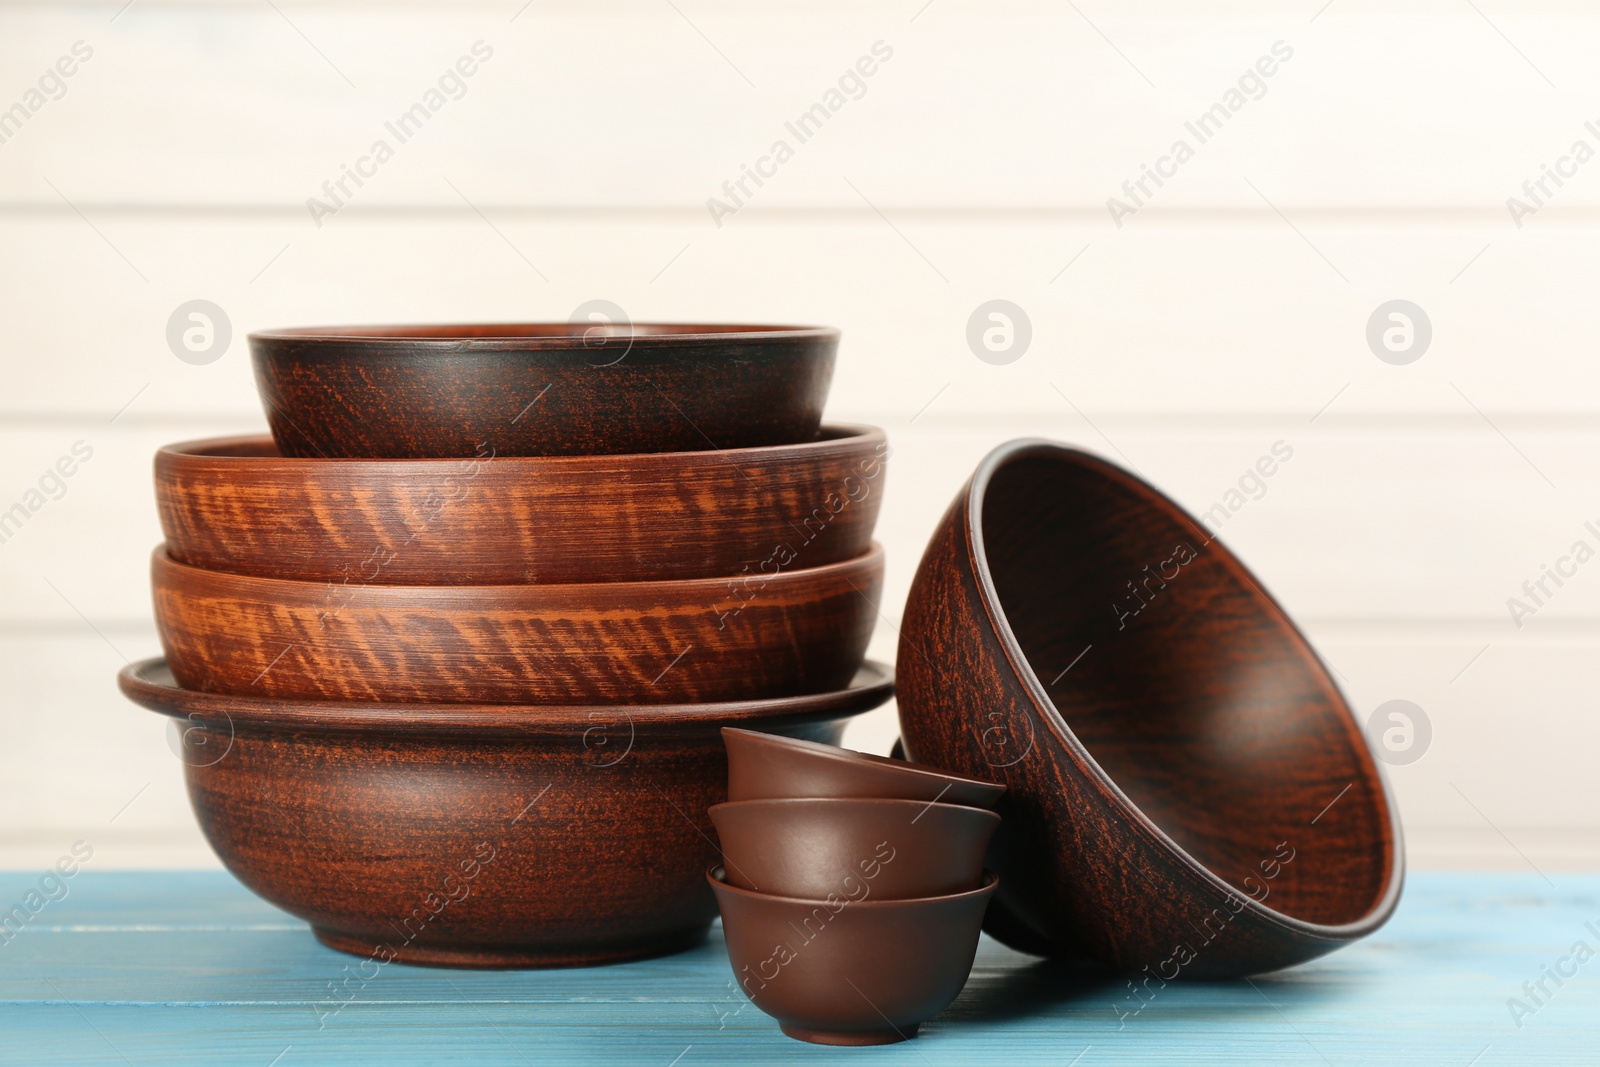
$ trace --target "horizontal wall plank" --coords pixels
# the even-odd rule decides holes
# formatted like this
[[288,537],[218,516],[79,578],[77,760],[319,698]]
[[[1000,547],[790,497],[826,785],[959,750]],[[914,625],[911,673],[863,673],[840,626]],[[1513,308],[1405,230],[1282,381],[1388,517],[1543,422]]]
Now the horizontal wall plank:
[[[118,5],[0,8],[0,56],[16,99],[80,39],[95,53],[0,151],[0,201],[110,203],[302,205],[384,139],[395,153],[345,198],[354,203],[648,204],[701,207],[748,164],[771,176],[740,199],[768,205],[1075,205],[1101,209],[1148,165],[1171,175],[1139,196],[1153,205],[1465,204],[1499,207],[1585,138],[1593,148],[1600,19],[1557,4],[1533,9],[1426,2],[1401,13],[1368,5],[1318,6],[1128,11],[1113,5],[991,5],[896,2],[820,9],[690,2],[609,10],[569,5],[413,5],[380,11],[348,5],[136,5],[111,22]],[[481,39],[494,55],[404,143],[385,130]],[[894,53],[859,89],[850,81],[820,130],[803,140],[785,127],[827,96],[878,40]],[[1539,198],[1553,204],[1600,203],[1600,180],[1583,168]],[[1238,84],[1280,42],[1285,59],[1270,77]],[[1163,161],[1181,139],[1194,151],[1182,165]],[[762,161],[782,139],[794,154],[782,163]],[[1212,132],[1185,126],[1221,106]]]
[[[1600,722],[1593,714],[1593,693],[1600,682],[1600,629],[1496,643],[1476,658],[1485,635],[1429,626],[1386,627],[1311,626],[1310,636],[1337,672],[1363,720],[1387,700],[1406,699],[1421,707],[1431,723],[1432,741],[1420,760],[1390,768],[1413,856],[1425,865],[1525,866],[1527,859],[1551,869],[1600,863],[1600,826],[1592,802],[1591,754],[1600,743]],[[0,806],[9,816],[0,826],[0,867],[48,863],[77,838],[90,841],[104,867],[211,865],[184,796],[181,768],[160,719],[124,701],[113,687],[120,657],[90,630],[0,634],[0,666],[11,680],[12,697],[0,712],[8,743],[0,749]],[[882,709],[861,719],[845,737],[848,745],[885,752],[897,731],[892,709]],[[150,627],[109,628],[107,635],[131,657],[156,651],[155,635]],[[873,654],[893,656],[893,636],[881,626]]]
[[[826,321],[845,332],[831,403],[835,411],[939,415],[1033,413],[1277,413],[1433,412],[1473,418],[1486,413],[1600,412],[1600,366],[1582,339],[1600,334],[1600,308],[1589,294],[1599,224],[1501,237],[1480,226],[1400,227],[1376,221],[1335,227],[1237,226],[1225,221],[1132,228],[1103,237],[1080,225],[1019,218],[755,220],[721,229],[674,220],[360,216],[312,232],[276,217],[206,217],[161,212],[0,218],[0,286],[12,294],[0,412],[258,414],[243,335],[252,328],[321,322],[567,319],[581,303],[601,297],[619,304],[637,321]],[[209,366],[182,362],[167,345],[166,326],[178,305],[200,297],[221,305],[234,327],[231,348]],[[1380,305],[1397,298],[1420,304],[1431,325],[1431,344],[1417,362],[1399,367],[1379,360],[1367,342],[1368,321]],[[1018,304],[1031,325],[1031,344],[1009,365],[985,363],[968,343],[969,323],[980,305],[999,298]]]
[[[1600,550],[1600,365],[1592,357],[1600,163],[1568,164],[1578,139],[1600,151],[1600,14],[1574,1],[1385,4],[1354,0],[1266,9],[1240,1],[1138,5],[1005,0],[479,2],[330,0],[113,3],[0,3],[0,292],[8,294],[0,412],[0,517],[21,505],[27,521],[0,541],[0,653],[14,696],[0,708],[0,866],[41,866],[82,836],[106,867],[210,865],[161,724],[115,694],[114,669],[159,647],[149,620],[148,551],[158,541],[149,460],[159,443],[261,427],[243,336],[251,328],[322,321],[565,319],[582,301],[611,299],[637,319],[823,321],[845,330],[830,416],[884,424],[895,448],[880,531],[890,566],[873,656],[893,659],[899,612],[928,532],[982,454],[1016,435],[1050,436],[1118,458],[1212,521],[1312,636],[1364,717],[1392,698],[1423,706],[1435,733],[1424,759],[1392,769],[1414,856],[1425,864],[1600,865],[1600,828],[1591,803],[1600,570],[1548,579],[1580,540]],[[209,366],[180,362],[164,338],[174,308],[199,297],[222,305],[235,332],[229,351]],[[1415,364],[1390,366],[1368,349],[1368,316],[1397,297],[1427,310],[1433,344]],[[1033,342],[1015,363],[990,365],[968,347],[969,317],[994,298],[1025,309]],[[1227,92],[1280,39],[1294,52],[1229,112]],[[897,730],[889,708],[854,725],[849,743],[883,752]],[[830,87],[881,39],[874,73],[828,111]],[[1158,184],[1125,191],[1182,139],[1195,151]],[[1247,472],[1280,440],[1295,454],[1259,484]],[[76,445],[89,454],[60,485],[39,479]],[[425,95],[481,39],[475,72]],[[829,116],[803,137],[786,128],[819,101]],[[1227,114],[1205,138],[1185,127],[1220,102]],[[81,40],[71,77],[38,83]],[[421,102],[414,133],[385,129]],[[732,194],[746,164],[769,172]],[[348,164],[369,173],[331,194]],[[1509,597],[1537,605],[1517,626]],[[381,138],[394,157],[362,162]],[[339,209],[314,221],[308,197]],[[1113,220],[1109,196],[1138,209]],[[793,158],[764,161],[781,138]],[[738,210],[714,220],[708,197]]]
[[[1600,565],[1569,559],[1578,540],[1600,553],[1600,490],[1600,471],[1591,460],[1600,446],[1600,424],[1506,422],[1507,439],[1474,417],[1432,420],[1418,416],[1342,420],[1329,414],[1311,423],[1305,416],[1192,418],[1170,424],[1161,417],[1084,417],[1070,410],[1050,416],[1017,415],[1002,419],[945,418],[932,411],[913,421],[853,411],[850,415],[886,426],[894,452],[877,536],[889,553],[883,612],[896,619],[923,548],[948,503],[985,453],[1005,440],[1029,435],[1065,441],[1139,470],[1205,521],[1246,560],[1296,617],[1316,621],[1415,621],[1472,623],[1506,638],[1600,617]],[[149,619],[148,557],[160,538],[149,465],[157,447],[175,440],[260,429],[260,419],[234,422],[86,422],[0,427],[0,512],[23,505],[27,520],[7,526],[0,548],[0,599],[4,619],[19,623],[77,623],[81,614],[96,622],[117,625]],[[1293,453],[1266,478],[1252,471],[1275,444]],[[74,471],[70,478],[45,477],[65,455]],[[1545,576],[1547,566],[1569,573],[1559,586]],[[1533,611],[1511,614],[1513,596]]]

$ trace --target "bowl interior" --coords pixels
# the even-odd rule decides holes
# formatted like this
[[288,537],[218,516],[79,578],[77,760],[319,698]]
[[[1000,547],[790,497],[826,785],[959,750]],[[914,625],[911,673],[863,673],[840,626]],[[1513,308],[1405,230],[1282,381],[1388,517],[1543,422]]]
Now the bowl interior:
[[1312,923],[1338,926],[1357,921],[1381,904],[1394,873],[1396,840],[1381,777],[1345,704],[1306,641],[1232,555],[1170,501],[1113,466],[1069,449],[1042,446],[1017,452],[992,470],[974,515],[997,602],[1038,684],[1087,753],[1146,817],[1210,872],[1277,912]]

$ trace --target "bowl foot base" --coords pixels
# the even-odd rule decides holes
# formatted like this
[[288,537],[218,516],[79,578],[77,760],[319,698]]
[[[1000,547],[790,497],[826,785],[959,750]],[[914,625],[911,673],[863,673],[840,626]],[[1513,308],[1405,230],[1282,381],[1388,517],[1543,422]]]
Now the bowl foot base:
[[833,1031],[780,1024],[781,1031],[791,1038],[812,1043],[840,1046],[867,1046],[891,1044],[910,1039],[916,1036],[918,1028],[915,1024],[904,1028],[868,1031]]
[[677,953],[694,947],[704,940],[709,930],[708,923],[656,937],[590,947],[570,945],[548,946],[521,944],[500,945],[448,944],[412,944],[398,947],[389,942],[376,942],[366,937],[313,926],[313,932],[319,942],[332,949],[373,960],[389,960],[415,966],[472,969],[523,969],[595,966],[643,959]]

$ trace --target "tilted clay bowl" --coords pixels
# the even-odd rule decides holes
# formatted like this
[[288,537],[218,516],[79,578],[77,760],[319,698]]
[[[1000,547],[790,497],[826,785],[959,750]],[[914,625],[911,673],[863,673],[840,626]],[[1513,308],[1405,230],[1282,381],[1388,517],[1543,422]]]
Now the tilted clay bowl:
[[226,867],[254,892],[310,923],[323,943],[375,961],[474,967],[587,965],[674,951],[699,941],[717,912],[703,874],[716,857],[707,808],[723,799],[726,768],[718,727],[729,722],[827,740],[837,738],[847,718],[882,704],[893,692],[889,668],[868,663],[848,690],[799,698],[731,704],[648,707],[551,707],[309,703],[221,696],[180,689],[160,659],[128,666],[119,675],[120,689],[134,702],[171,718],[193,808],[202,830]]
[[1160,976],[1227,977],[1272,970],[1313,958],[1378,929],[1397,905],[1404,871],[1400,827],[1392,797],[1350,709],[1306,640],[1239,561],[1174,503],[1127,472],[1089,454],[1040,440],[1004,444],[984,460],[942,520],[916,573],[901,631],[899,713],[908,756],[960,772],[1003,778],[1008,787],[990,863],[1003,879],[991,932],[1022,950],[1090,956],[1121,968]]
[[995,875],[988,872],[980,888],[952,895],[903,900],[853,899],[841,893],[815,900],[750,892],[727,883],[720,867],[705,875],[717,897],[729,959],[737,982],[759,1009],[778,1020],[784,1034],[802,1040],[831,1045],[877,1045],[913,1038],[920,1024],[950,1004],[964,987],[975,957],[984,911],[998,884]]
[[734,801],[711,807],[709,815],[717,830],[729,882],[738,887],[781,896],[821,898],[831,893],[848,895],[863,886],[873,899],[900,899],[957,893],[979,888],[986,849],[1000,820],[993,812],[965,806],[911,800],[868,798],[822,798]]
[[226,438],[167,446],[156,454],[154,484],[168,551],[175,560],[205,569],[283,579],[381,584],[538,584],[676,580],[761,573],[762,567],[814,567],[847,560],[868,552],[882,497],[888,445],[881,429],[833,425],[806,443],[733,450],[571,457],[485,456],[477,459],[361,460],[285,458],[268,437]]
[[789,696],[844,688],[860,666],[872,628],[883,569],[883,551],[876,545],[868,554],[842,563],[724,579],[553,585],[409,586],[320,583],[234,575],[177,564],[158,548],[151,562],[156,621],[170,666],[182,686],[207,691],[303,699],[546,704],[711,702]]
[[827,328],[751,325],[533,323],[405,326],[352,326],[258,331],[249,337],[256,380],[270,427],[283,455],[309,457],[471,458],[489,451],[498,456],[581,455],[726,449],[804,442],[816,435],[833,370],[839,331]]
[[734,801],[791,798],[844,797],[894,798],[993,809],[1004,792],[1005,785],[947,773],[899,760],[807,741],[734,728],[723,730],[729,761],[729,800]]

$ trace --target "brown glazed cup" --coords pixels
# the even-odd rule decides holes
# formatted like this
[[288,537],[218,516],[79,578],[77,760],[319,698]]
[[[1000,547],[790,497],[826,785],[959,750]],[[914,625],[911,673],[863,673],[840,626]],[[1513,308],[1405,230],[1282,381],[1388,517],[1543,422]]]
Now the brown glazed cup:
[[992,809],[1006,790],[1003,785],[941,772],[926,766],[792,738],[779,738],[749,730],[726,728],[722,732],[729,756],[729,801],[793,798],[845,797],[894,798]]
[[778,1020],[782,1031],[790,1037],[819,1044],[863,1046],[893,1043],[914,1037],[920,1024],[950,1004],[962,990],[973,964],[985,909],[999,882],[995,875],[986,872],[981,888],[951,895],[903,900],[880,900],[864,894],[855,899],[839,894],[814,900],[757,893],[728,884],[720,866],[706,873],[721,912],[727,949],[736,981],[759,1009]]
[[971,807],[897,799],[859,798],[822,798],[737,801],[713,806],[708,812],[720,838],[728,882],[740,888],[784,896],[821,899],[832,893],[847,895],[865,885],[875,899],[901,899],[946,895],[977,889],[981,884],[985,851],[1001,819],[991,811]]
[[319,327],[257,331],[249,339],[256,381],[273,435],[285,456],[340,458],[471,458],[489,451],[498,456],[564,456],[710,450],[789,444],[814,439],[832,376],[839,333],[832,328],[712,324],[600,324],[550,323]]

